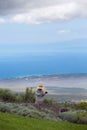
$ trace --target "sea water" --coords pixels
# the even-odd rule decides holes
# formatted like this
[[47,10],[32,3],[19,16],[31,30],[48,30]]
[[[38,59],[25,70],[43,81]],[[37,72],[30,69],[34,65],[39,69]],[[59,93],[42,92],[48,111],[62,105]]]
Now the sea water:
[[46,75],[59,74],[82,73],[87,73],[87,60],[86,55],[68,54],[63,54],[47,55],[43,54],[45,55],[33,55],[19,56],[9,57],[5,57],[1,59],[0,60],[0,76],[1,80],[3,78],[8,78],[24,76],[37,75]]

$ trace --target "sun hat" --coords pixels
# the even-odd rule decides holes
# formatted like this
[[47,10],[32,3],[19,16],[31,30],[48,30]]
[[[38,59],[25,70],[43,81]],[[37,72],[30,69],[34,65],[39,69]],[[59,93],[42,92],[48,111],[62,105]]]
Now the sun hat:
[[45,87],[41,84],[37,86],[37,89],[43,89]]

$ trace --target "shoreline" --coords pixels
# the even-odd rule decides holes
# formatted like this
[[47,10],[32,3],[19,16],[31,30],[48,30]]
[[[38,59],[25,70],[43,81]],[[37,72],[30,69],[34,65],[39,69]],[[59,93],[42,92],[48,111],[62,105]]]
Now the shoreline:
[[33,75],[21,76],[9,78],[0,79],[0,88],[4,86],[23,86],[21,87],[25,86],[29,87],[30,86],[36,87],[39,84],[43,84],[44,86],[53,87],[53,88],[55,87],[59,88],[57,87],[64,88],[87,88],[87,74],[83,74],[79,73],[81,74],[56,74],[50,75],[52,74],[48,75]]
[[25,91],[27,87],[32,87],[34,90],[39,84],[43,84],[47,90],[48,91],[48,95],[52,96],[51,97],[60,101],[62,100],[63,101],[78,100],[82,100],[87,99],[87,74],[69,74],[65,75],[65,74],[58,75],[54,74],[56,75],[40,75],[24,76],[13,78],[0,79],[0,88],[4,88],[12,90],[12,91],[21,92]]
[[0,80],[12,79],[16,79],[29,78],[33,78],[46,77],[51,77],[55,76],[62,77],[69,77],[73,76],[76,77],[87,76],[87,73],[64,73],[60,74],[38,74],[26,75],[20,76],[22,75],[18,76],[14,76],[1,78],[0,76]]

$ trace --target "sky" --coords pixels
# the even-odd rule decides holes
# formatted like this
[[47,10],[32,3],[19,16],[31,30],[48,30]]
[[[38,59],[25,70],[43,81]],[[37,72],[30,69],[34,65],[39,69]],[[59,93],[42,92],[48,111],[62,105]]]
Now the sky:
[[[57,57],[52,59],[51,61],[50,59],[50,63],[57,60],[58,64],[60,61],[59,69],[63,70],[64,68],[65,67],[61,64],[66,64],[65,66],[66,72],[64,69],[64,72],[69,73],[82,72],[87,72],[87,58],[86,60],[87,52],[87,1],[85,0],[4,0],[0,0],[0,63],[11,60],[15,60],[16,61],[21,59],[21,60],[29,58],[34,60],[36,63],[42,61],[40,60],[35,60],[42,56],[42,58],[44,57],[48,57],[48,63],[49,61],[49,57]],[[78,72],[77,70],[79,65],[74,65],[75,62],[80,65]],[[69,67],[71,68],[69,72]],[[63,73],[63,71],[60,72]],[[85,68],[84,66],[85,63]],[[56,72],[55,70],[54,73]]]

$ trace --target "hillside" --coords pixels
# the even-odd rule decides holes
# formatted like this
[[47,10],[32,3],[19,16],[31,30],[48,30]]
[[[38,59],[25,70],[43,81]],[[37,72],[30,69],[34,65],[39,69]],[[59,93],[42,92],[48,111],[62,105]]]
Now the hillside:
[[0,113],[0,130],[87,130],[87,125],[80,125],[68,123],[62,122],[47,121],[45,120],[36,119],[25,117],[27,118],[20,116],[15,115],[4,113]]

